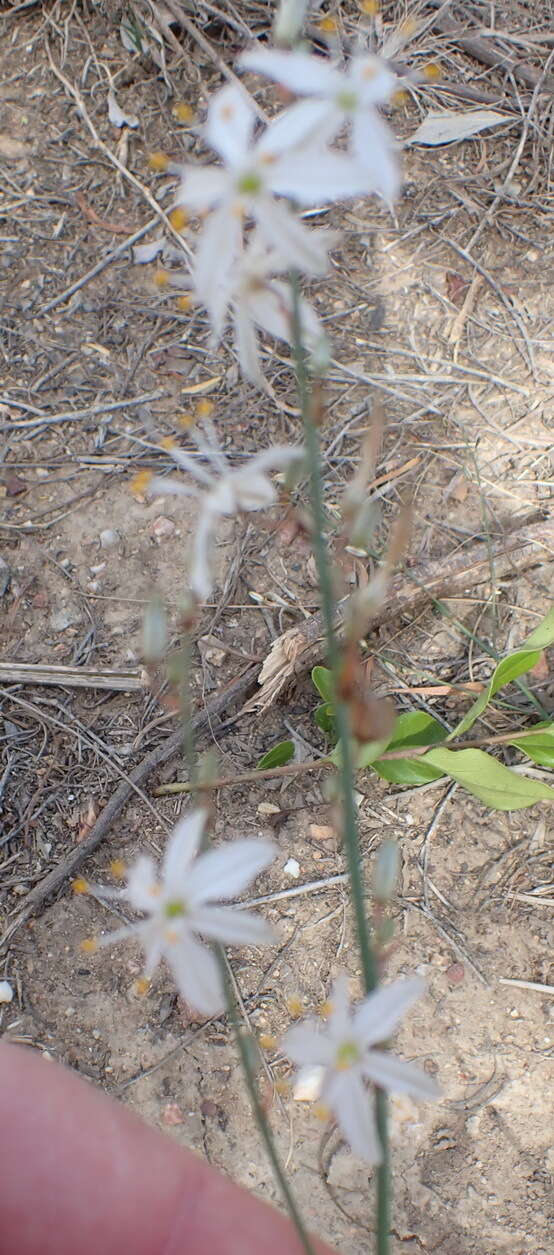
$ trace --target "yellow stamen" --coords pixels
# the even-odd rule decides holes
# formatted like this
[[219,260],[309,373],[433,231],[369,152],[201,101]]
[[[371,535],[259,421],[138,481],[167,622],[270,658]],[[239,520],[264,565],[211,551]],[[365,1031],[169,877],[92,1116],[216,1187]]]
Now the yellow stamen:
[[277,1046],[277,1041],[275,1037],[270,1034],[262,1033],[259,1038],[259,1043],[263,1050],[275,1050]]
[[315,1103],[312,1109],[314,1114],[318,1120],[324,1123],[328,1122],[331,1116],[330,1110],[322,1103]]
[[169,164],[169,159],[167,155],[161,151],[154,151],[149,155],[148,162],[150,169],[159,173],[166,171]]
[[303,1015],[304,1011],[303,1003],[298,995],[294,995],[287,999],[286,1005],[291,1018],[298,1018]]
[[179,426],[186,430],[190,429],[194,425],[195,419],[193,414],[189,412],[184,411],[177,415],[177,422]]
[[398,107],[405,105],[409,99],[409,94],[404,88],[399,88],[392,94],[391,102],[393,106]]
[[150,982],[147,978],[143,977],[136,980],[134,985],[134,989],[135,993],[139,996],[144,996],[149,992],[150,986]]
[[168,285],[169,281],[169,273],[161,267],[154,273],[153,280],[155,286],[162,288]]
[[196,408],[198,417],[204,419],[209,417],[212,415],[214,408],[214,403],[206,399],[200,399]]
[[169,215],[169,220],[174,229],[179,232],[184,230],[188,224],[189,220],[188,216],[183,208],[178,206],[172,210]]
[[418,21],[413,17],[407,17],[401,21],[398,28],[399,33],[405,38],[411,38],[416,32],[418,28]]
[[92,954],[96,952],[98,948],[98,941],[94,938],[87,938],[82,940],[80,944],[80,948],[82,952],[88,954]]
[[133,494],[138,497],[144,497],[149,484],[153,477],[152,471],[144,470],[137,473],[133,478],[130,484],[130,489]]
[[183,101],[179,101],[174,104],[172,112],[174,117],[180,122],[184,124],[189,124],[193,122],[194,118],[194,113],[192,107],[187,103]]
[[318,23],[319,29],[324,33],[336,33],[338,26],[337,20],[332,15],[327,15]]
[[171,450],[175,448],[177,443],[174,437],[169,435],[163,437],[160,441],[160,445],[163,449],[167,450]]
[[319,1009],[319,1014],[322,1019],[327,1019],[331,1015],[332,1011],[332,1004],[330,1000],[325,1000],[322,1004]]
[[442,77],[442,71],[440,65],[435,62],[429,62],[423,69],[423,77],[429,82],[435,82]]
[[379,0],[359,0],[359,6],[361,10],[365,15],[375,17],[380,11],[380,5]]
[[87,894],[90,888],[88,882],[83,878],[76,878],[72,883],[72,889],[74,893],[79,894]]
[[183,312],[187,312],[191,308],[192,304],[192,300],[190,296],[185,294],[183,294],[178,297],[177,302],[177,308]]
[[123,860],[119,859],[113,859],[110,864],[110,873],[114,879],[123,879],[126,875],[126,866]]

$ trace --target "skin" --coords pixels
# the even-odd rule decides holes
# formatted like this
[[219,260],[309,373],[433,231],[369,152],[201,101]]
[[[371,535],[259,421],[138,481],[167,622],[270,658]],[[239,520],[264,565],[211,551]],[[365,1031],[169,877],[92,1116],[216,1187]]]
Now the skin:
[[[286,1218],[230,1182],[193,1153],[141,1122],[130,1110],[120,1106],[69,1071],[27,1049],[0,1043],[0,1255],[127,1255],[232,1255],[302,1255],[303,1246]],[[334,1255],[328,1246],[314,1240],[314,1255]]]

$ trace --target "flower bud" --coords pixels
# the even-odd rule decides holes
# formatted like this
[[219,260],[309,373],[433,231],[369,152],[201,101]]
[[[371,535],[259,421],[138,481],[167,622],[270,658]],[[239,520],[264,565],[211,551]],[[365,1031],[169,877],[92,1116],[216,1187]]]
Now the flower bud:
[[374,871],[374,892],[377,899],[383,902],[388,900],[393,896],[399,872],[400,852],[398,843],[391,839],[385,839],[379,848]]
[[168,643],[167,620],[163,604],[157,599],[153,599],[147,606],[144,614],[143,625],[143,655],[146,663],[158,663],[163,657]]
[[302,31],[308,6],[308,0],[281,0],[274,24],[274,35],[277,43],[291,46],[296,43]]

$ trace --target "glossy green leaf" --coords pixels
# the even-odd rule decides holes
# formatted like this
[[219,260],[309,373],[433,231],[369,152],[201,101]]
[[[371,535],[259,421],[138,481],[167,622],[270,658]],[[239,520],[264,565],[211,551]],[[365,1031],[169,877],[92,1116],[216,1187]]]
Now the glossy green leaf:
[[332,702],[334,697],[333,690],[333,679],[331,670],[320,666],[316,666],[312,669],[311,676],[314,685],[324,702]]
[[332,740],[336,740],[336,723],[332,702],[324,702],[318,706],[314,712],[314,718],[315,722],[322,732]]
[[293,741],[289,740],[285,740],[278,743],[274,746],[261,758],[257,764],[257,770],[263,770],[281,766],[287,764],[294,758],[295,749]]
[[510,743],[538,765],[554,769],[554,723],[537,724],[535,729],[531,735],[514,738]]
[[466,790],[493,809],[510,811],[525,808],[541,800],[554,801],[554,789],[543,782],[527,778],[515,772],[478,748],[455,751],[441,747],[428,752],[423,759],[463,785]]
[[554,642],[554,608],[552,608],[538,626],[524,642],[524,646],[500,661],[493,673],[486,689],[477,699],[462,720],[448,737],[448,741],[465,733],[485,709],[494,695],[502,688],[533,668],[539,660],[542,650]]
[[[446,734],[444,727],[435,719],[424,711],[403,712],[397,719],[391,739],[386,748],[390,751],[437,743],[444,741]],[[383,778],[393,783],[412,787],[427,783],[442,776],[444,772],[424,761],[425,756],[373,762],[374,770]]]

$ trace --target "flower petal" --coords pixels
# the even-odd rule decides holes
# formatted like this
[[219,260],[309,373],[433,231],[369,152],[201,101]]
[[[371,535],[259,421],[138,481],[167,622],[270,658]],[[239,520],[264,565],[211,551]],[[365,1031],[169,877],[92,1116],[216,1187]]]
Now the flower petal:
[[395,151],[393,138],[387,124],[372,110],[359,110],[352,121],[352,151],[359,165],[365,169],[367,177],[366,192],[374,191],[379,194],[387,204],[391,204],[399,193],[401,184],[400,164]]
[[318,276],[326,273],[328,266],[327,251],[318,232],[309,230],[294,216],[289,207],[268,197],[263,197],[257,207],[257,219],[260,233],[268,243],[274,246],[289,266],[293,266],[303,273]]
[[375,1121],[372,1096],[367,1091],[359,1074],[353,1068],[342,1072],[333,1073],[332,1077],[324,1085],[321,1098],[333,1111],[339,1125],[353,1152],[371,1164],[378,1164],[382,1158],[382,1152],[379,1142]]
[[139,857],[129,869],[127,876],[126,889],[125,895],[129,903],[135,910],[149,912],[156,908],[159,897],[159,887],[155,862],[150,856],[143,855]]
[[415,1065],[408,1063],[385,1051],[370,1050],[364,1058],[361,1066],[365,1077],[381,1088],[395,1092],[406,1093],[415,1098],[436,1099],[441,1095],[436,1081]]
[[208,310],[214,334],[219,337],[222,332],[227,308],[231,299],[232,287],[232,271],[242,246],[242,225],[239,217],[231,211],[229,205],[225,204],[210,216],[201,235],[196,255],[194,274],[195,288],[198,296]]
[[258,158],[267,160],[314,143],[321,149],[325,143],[330,143],[335,137],[343,124],[343,114],[330,100],[310,99],[297,102],[281,112],[270,124],[256,145],[256,151]]
[[189,579],[191,590],[201,602],[206,602],[213,588],[213,580],[211,570],[211,552],[217,520],[217,515],[205,500],[200,513],[194,537],[189,572]]
[[255,47],[243,53],[239,58],[239,64],[242,68],[265,75],[298,94],[333,94],[341,89],[344,77],[328,60],[298,51],[288,52]]
[[268,186],[274,192],[292,198],[302,205],[316,205],[322,200],[340,200],[365,194],[369,189],[367,159],[363,165],[345,154],[320,147],[314,147],[289,153],[283,156],[269,169]]
[[196,489],[181,482],[170,476],[154,476],[148,483],[146,487],[146,493],[149,495],[167,495],[184,496],[188,497],[196,495]]
[[352,1021],[348,988],[348,978],[344,972],[339,972],[334,982],[330,997],[332,1010],[329,1020],[329,1034],[335,1044],[352,1037]]
[[176,205],[185,206],[190,209],[202,212],[211,208],[224,197],[230,186],[229,177],[225,170],[212,166],[187,166],[183,167],[181,184],[176,199]]
[[189,812],[177,822],[166,848],[162,866],[164,893],[172,895],[186,888],[188,897],[188,889],[189,871],[195,859],[202,840],[208,812],[200,808]]
[[284,1036],[281,1043],[283,1051],[294,1064],[300,1067],[315,1065],[329,1067],[333,1061],[334,1053],[334,1047],[323,1027],[315,1021],[305,1021],[291,1027]]
[[225,945],[251,945],[270,944],[275,941],[274,931],[265,919],[253,912],[240,910],[231,906],[216,906],[206,905],[195,909],[189,917],[190,927],[208,939],[220,942]]
[[381,59],[370,55],[355,57],[351,61],[349,73],[349,78],[359,93],[364,106],[384,104],[388,101],[398,85],[398,79]]
[[380,988],[362,1001],[355,1010],[354,1025],[356,1036],[361,1046],[370,1046],[378,1042],[385,1042],[396,1028],[405,1012],[425,991],[425,981],[420,976],[409,979],[396,981],[388,986]]
[[265,840],[239,839],[201,855],[195,863],[188,881],[187,896],[191,905],[200,905],[207,902],[232,899],[244,890],[274,859],[277,851],[275,843]]
[[239,300],[234,303],[233,310],[233,320],[236,350],[242,373],[252,382],[263,389],[266,385],[260,361],[258,342],[256,330],[248,309],[244,301]]
[[255,113],[245,89],[231,83],[225,86],[211,98],[205,131],[205,135],[209,143],[229,166],[235,167],[241,164],[247,156],[255,121]]
[[188,935],[173,947],[166,947],[165,956],[170,967],[178,989],[182,996],[191,1007],[203,1014],[210,1016],[217,1014],[224,1009],[225,1001],[223,986],[218,964],[211,950]]

